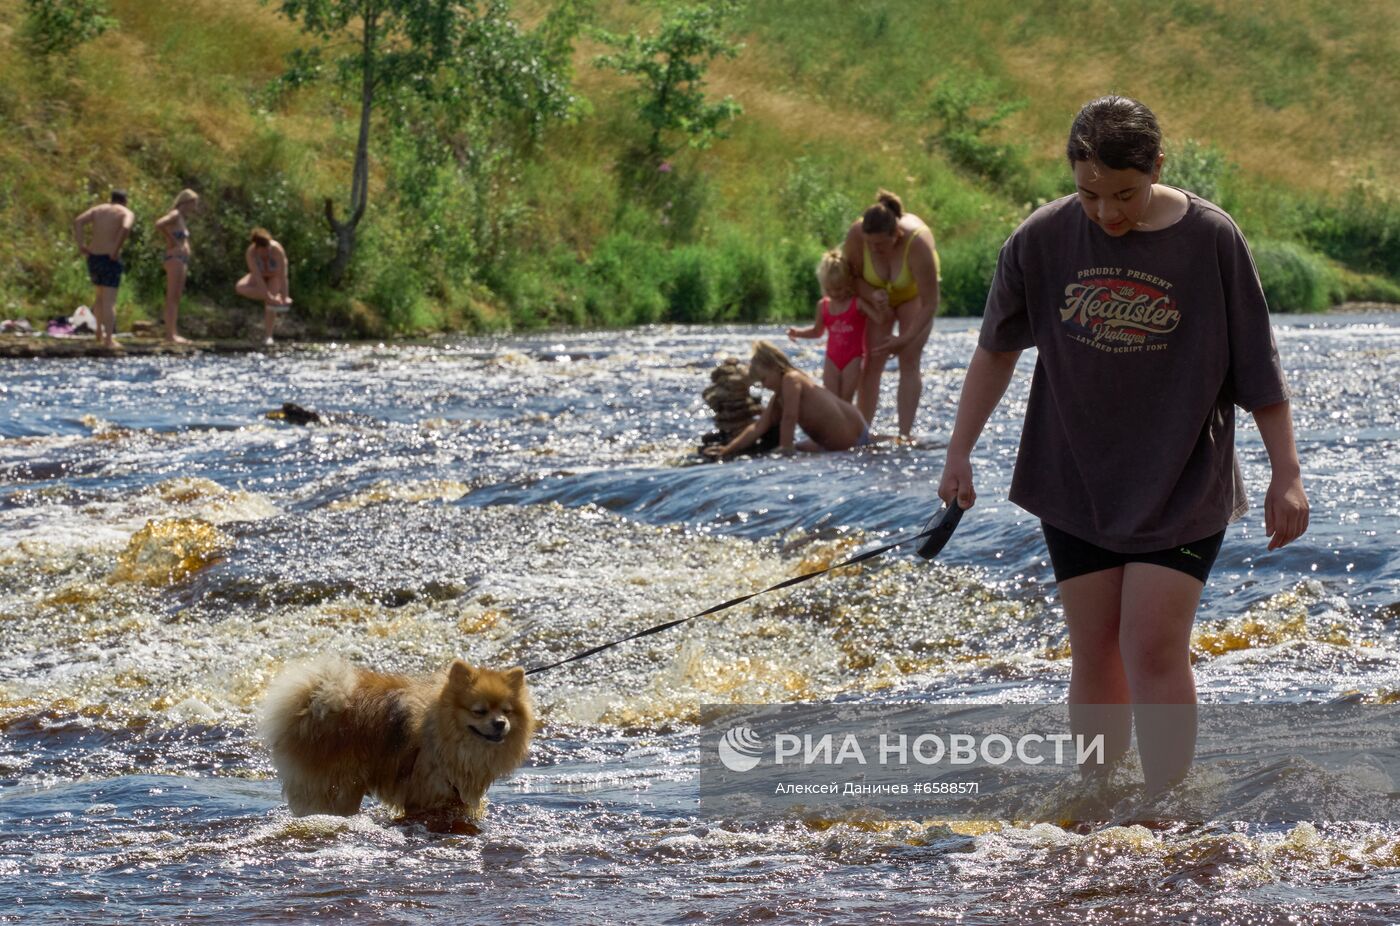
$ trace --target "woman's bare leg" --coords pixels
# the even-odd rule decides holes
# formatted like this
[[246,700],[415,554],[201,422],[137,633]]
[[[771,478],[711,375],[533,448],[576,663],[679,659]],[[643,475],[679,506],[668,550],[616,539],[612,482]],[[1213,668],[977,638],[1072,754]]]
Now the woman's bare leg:
[[262,281],[249,275],[245,275],[235,284],[235,290],[238,295],[260,302],[266,302],[269,295],[267,288]]
[[919,346],[908,348],[899,354],[899,382],[897,390],[897,409],[899,434],[902,439],[911,439],[912,430],[923,389],[921,365],[923,347]]
[[164,339],[173,342],[185,342],[184,338],[180,337],[177,330],[177,322],[179,303],[184,290],[187,276],[187,268],[183,261],[168,258],[163,264],[167,275],[167,288],[164,312]]
[[[1089,738],[1102,733],[1105,738],[1104,758],[1111,764],[1127,751],[1131,736],[1130,692],[1120,648],[1120,614],[1124,568],[1118,567],[1075,577],[1058,583],[1059,596],[1064,607],[1070,638],[1072,663],[1069,699],[1072,732]],[[1086,767],[1085,773],[1096,771]]]
[[1146,563],[1129,563],[1124,567],[1119,642],[1138,729],[1138,745],[1149,795],[1162,791],[1184,778],[1193,763],[1196,738],[1196,690],[1190,660],[1190,635],[1204,583],[1178,570]]
[[888,339],[893,333],[894,320],[892,316],[890,321],[884,324],[867,321],[865,339],[867,354],[863,364],[856,404],[862,415],[869,424],[873,425],[878,402],[881,378],[890,354],[873,351],[872,345],[879,344]]
[[[909,439],[912,435],[912,431],[923,389],[921,364],[923,351],[928,335],[927,331],[914,342],[906,344],[899,354],[899,383],[897,393],[897,409],[900,438]],[[901,335],[907,330],[907,326],[917,324],[918,302],[914,300],[903,304],[896,309]]]

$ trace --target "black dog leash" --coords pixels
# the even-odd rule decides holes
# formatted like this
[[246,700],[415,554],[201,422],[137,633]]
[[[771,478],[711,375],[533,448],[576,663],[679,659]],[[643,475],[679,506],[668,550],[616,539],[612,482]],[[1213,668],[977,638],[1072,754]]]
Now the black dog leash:
[[555,662],[530,668],[524,672],[528,676],[584,659],[624,643],[654,634],[695,619],[728,609],[765,593],[797,585],[837,569],[867,561],[915,540],[925,540],[917,550],[918,555],[927,560],[936,556],[947,543],[961,518],[964,510],[954,503],[937,511],[920,533],[859,554],[844,561],[813,572],[790,578],[761,590],[726,601],[694,614],[647,628],[623,638],[596,646]]

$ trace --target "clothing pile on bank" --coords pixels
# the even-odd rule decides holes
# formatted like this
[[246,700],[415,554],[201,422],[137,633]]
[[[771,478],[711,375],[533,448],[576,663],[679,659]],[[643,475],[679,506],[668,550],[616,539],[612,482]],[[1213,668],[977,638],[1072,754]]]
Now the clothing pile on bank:
[[44,333],[51,337],[74,337],[95,335],[97,331],[97,320],[88,306],[83,305],[78,307],[72,315],[66,316],[55,316],[48,321]]

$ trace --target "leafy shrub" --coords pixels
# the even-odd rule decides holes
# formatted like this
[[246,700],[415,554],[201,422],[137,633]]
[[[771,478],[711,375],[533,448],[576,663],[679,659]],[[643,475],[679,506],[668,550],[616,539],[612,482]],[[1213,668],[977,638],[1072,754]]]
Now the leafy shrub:
[[957,73],[942,80],[935,89],[929,105],[930,116],[938,122],[939,128],[924,140],[928,150],[940,149],[953,164],[975,175],[980,176],[1019,199],[1026,195],[1021,185],[1026,172],[1022,146],[995,143],[984,137],[1011,115],[1029,105],[1026,99],[1001,99],[996,84],[984,77]]
[[675,244],[695,241],[700,231],[701,221],[711,199],[710,187],[704,174],[683,165],[672,164],[669,171],[658,170],[658,181],[653,191],[653,200],[666,241]]
[[783,286],[776,316],[786,319],[805,319],[811,316],[814,304],[821,298],[822,292],[815,271],[825,248],[813,241],[789,241],[781,254],[778,274]]
[[680,322],[703,322],[712,320],[715,311],[712,260],[710,252],[702,246],[688,246],[672,251],[670,276],[663,288],[667,302],[667,319]]
[[754,243],[734,234],[721,244],[718,255],[716,320],[754,322],[767,320],[777,300],[777,289],[772,268],[767,253]]
[[1341,292],[1336,276],[1322,257],[1304,247],[1294,243],[1264,239],[1253,243],[1252,250],[1270,312],[1306,312],[1323,311],[1340,298]]
[[661,22],[654,34],[643,36],[634,32],[623,36],[595,28],[593,36],[615,51],[595,58],[595,65],[616,70],[620,74],[637,78],[640,85],[637,95],[640,122],[651,129],[645,149],[658,159],[679,149],[683,143],[699,149],[727,136],[728,124],[744,111],[731,96],[717,102],[708,102],[704,91],[706,71],[717,57],[735,58],[742,46],[728,38],[729,22],[740,6],[732,0],[713,0],[693,5],[674,3],[663,6]]
[[1361,181],[1353,184],[1340,203],[1317,202],[1309,208],[1303,226],[1303,233],[1308,242],[1329,256],[1355,269],[1384,275],[1400,280],[1400,202],[1377,192],[1370,182]]
[[31,53],[39,57],[69,54],[81,45],[95,38],[117,25],[104,0],[24,0],[25,13],[20,32],[22,42]]
[[370,280],[361,288],[365,293],[365,301],[381,315],[386,330],[393,334],[407,334],[418,333],[433,328],[435,319],[425,295],[425,283],[420,273],[406,261],[399,259],[397,255],[391,255],[389,259],[378,262]]
[[839,246],[844,239],[849,224],[860,211],[859,205],[849,196],[839,189],[830,170],[824,169],[806,155],[796,159],[780,193],[780,201],[783,211],[794,219],[801,229],[829,247]]
[[667,276],[669,258],[656,242],[640,238],[626,230],[620,229],[612,232],[599,241],[588,263],[585,278],[585,306],[589,316],[611,325],[654,323],[662,318],[667,306],[661,285]]
[[1229,187],[1238,170],[1237,166],[1228,161],[1223,151],[1211,145],[1201,143],[1193,139],[1187,139],[1178,151],[1168,153],[1163,166],[1163,182],[1188,190],[1230,212],[1234,207],[1230,201]]
[[711,189],[706,176],[694,167],[692,158],[663,159],[641,147],[632,147],[622,153],[617,166],[620,212],[632,212],[634,218],[649,217],[659,238],[671,244],[681,244],[695,241],[701,229],[701,220],[712,199]]
[[[494,293],[506,304],[512,327],[527,329],[568,324],[580,325],[588,321],[588,304],[586,294],[581,303],[573,289],[577,281],[556,273],[557,261],[550,260],[548,255],[522,253],[514,260],[515,272],[494,285]],[[620,324],[610,316],[602,316],[605,324]]]
[[973,237],[955,237],[945,246],[939,247],[942,278],[940,289],[940,314],[951,316],[977,316],[982,314],[995,271],[998,256],[1003,239],[995,234]]
[[1376,302],[1400,304],[1400,283],[1377,275],[1355,273],[1342,268],[1337,273],[1341,290],[1341,301]]

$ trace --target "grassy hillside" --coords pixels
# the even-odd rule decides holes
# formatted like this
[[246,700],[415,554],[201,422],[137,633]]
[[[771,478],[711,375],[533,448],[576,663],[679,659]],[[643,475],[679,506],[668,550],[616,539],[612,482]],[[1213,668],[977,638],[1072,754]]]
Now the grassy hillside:
[[[323,280],[331,249],[320,204],[348,188],[355,123],[353,102],[329,76],[295,87],[279,80],[288,53],[306,42],[296,28],[258,0],[109,1],[117,26],[67,57],[42,61],[20,48],[21,1],[0,0],[0,220],[10,232],[0,244],[0,313],[40,318],[88,300],[91,291],[69,240],[71,217],[114,185],[129,188],[139,219],[120,318],[157,317],[164,282],[151,224],[184,185],[199,189],[209,206],[193,223],[196,251],[186,312],[216,326],[239,312],[232,293],[248,226],[265,224],[289,247],[300,315],[313,328],[379,334],[429,329],[786,317],[809,312],[815,259],[883,185],[933,225],[944,260],[946,312],[978,312],[999,243],[1034,204],[1068,190],[1061,149],[1068,122],[1081,102],[1110,90],[1140,97],[1157,111],[1168,138],[1168,178],[1221,202],[1245,227],[1276,308],[1313,310],[1346,298],[1400,300],[1400,200],[1392,149],[1400,131],[1400,8],[1388,0],[1128,3],[1117,0],[949,3],[754,0],[732,22],[743,52],[712,67],[709,89],[745,106],[729,138],[704,151],[682,151],[656,172],[629,154],[645,136],[631,83],[591,63],[604,48],[584,32],[576,43],[574,83],[582,102],[572,120],[549,128],[538,145],[484,171],[425,164],[400,112],[386,106],[374,138],[369,215],[349,284],[334,291]],[[658,13],[632,3],[598,2],[593,17],[610,30],[649,29]],[[538,22],[549,5],[529,1],[516,6],[526,23]],[[984,129],[975,125],[1005,103],[1011,111]]]

